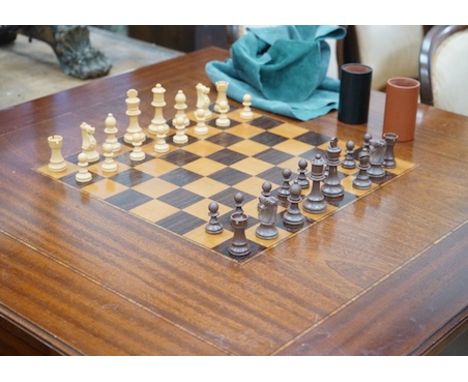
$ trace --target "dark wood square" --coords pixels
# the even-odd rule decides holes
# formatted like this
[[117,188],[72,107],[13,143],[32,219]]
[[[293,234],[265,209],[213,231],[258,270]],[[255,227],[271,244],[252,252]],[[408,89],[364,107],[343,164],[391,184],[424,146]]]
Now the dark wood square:
[[326,201],[330,204],[336,207],[341,207],[347,205],[359,197],[355,195],[345,191],[343,197],[339,198],[331,198],[325,197]]
[[160,200],[177,208],[183,209],[203,199],[203,197],[190,191],[180,188],[178,189],[170,192],[158,198]]
[[244,204],[251,201],[252,200],[256,197],[248,193],[243,192],[233,187],[230,187],[216,194],[211,196],[210,199],[211,199],[226,206],[233,208],[235,207],[234,196],[236,193],[241,192],[244,196]]
[[122,209],[129,210],[134,208],[153,199],[148,196],[136,191],[132,189],[129,189],[124,191],[106,199],[105,200],[109,203]]
[[255,242],[248,240],[249,243],[250,253],[249,255],[240,258],[231,256],[228,251],[231,241],[231,239],[225,241],[217,246],[213,248],[213,250],[225,256],[232,258],[241,263],[252,257],[258,253],[264,250],[266,247],[263,246]]
[[155,158],[155,157],[146,153],[145,152],[145,157],[143,160],[139,161],[132,161],[129,156],[130,156],[131,151],[127,151],[115,157],[115,161],[116,160],[127,165],[131,167],[134,167],[141,164],[151,160]]
[[159,177],[164,180],[179,186],[183,186],[196,180],[202,177],[201,175],[185,169],[183,168],[177,168]]
[[218,117],[217,115],[216,118],[211,119],[207,124],[210,126],[215,127],[221,130],[228,130],[228,129],[240,124],[240,122],[230,119],[230,125],[226,127],[220,127],[216,125],[216,120]]
[[278,126],[284,123],[283,121],[280,121],[270,117],[266,116],[262,116],[260,117],[255,119],[250,122],[249,124],[254,126],[257,127],[265,129],[270,129],[274,127]]
[[280,185],[283,183],[282,170],[280,167],[275,166],[257,175],[258,178],[261,178]]
[[224,147],[227,147],[243,140],[239,137],[225,132],[221,132],[221,133],[215,135],[208,138],[206,140]]
[[180,211],[176,213],[156,222],[157,225],[162,227],[172,232],[177,234],[182,235],[206,223],[205,221],[201,219],[183,211]]
[[220,182],[231,186],[236,184],[250,177],[250,175],[238,170],[228,167],[218,171],[208,176],[210,178]]
[[98,181],[102,179],[104,179],[105,178],[97,174],[91,172],[92,176],[92,180],[88,182],[84,183],[77,182],[75,179],[75,176],[77,172],[75,172],[60,178],[61,181],[74,187],[80,189],[88,185]]
[[287,138],[274,134],[270,132],[267,131],[250,138],[251,140],[271,147],[276,145],[282,142],[287,140]]
[[257,159],[259,159],[272,164],[276,165],[292,158],[294,156],[278,150],[277,150],[273,148],[268,149],[253,156]]
[[241,153],[225,148],[225,149],[216,152],[208,156],[207,158],[223,164],[228,166],[240,161],[241,160],[247,158],[247,156]]
[[326,151],[319,148],[313,148],[313,149],[306,151],[306,152],[299,155],[300,157],[305,159],[309,161],[311,161],[315,159],[316,154],[321,154],[322,158],[325,160],[327,159],[327,155]]
[[310,131],[301,135],[294,138],[294,139],[311,145],[318,146],[322,144],[331,140],[331,137],[318,133],[311,131]]
[[133,168],[130,168],[109,178],[119,183],[127,186],[132,187],[153,178],[154,177],[146,173]]
[[178,149],[161,156],[161,159],[163,159],[178,166],[182,166],[186,164],[190,163],[200,158],[200,156],[182,149]]

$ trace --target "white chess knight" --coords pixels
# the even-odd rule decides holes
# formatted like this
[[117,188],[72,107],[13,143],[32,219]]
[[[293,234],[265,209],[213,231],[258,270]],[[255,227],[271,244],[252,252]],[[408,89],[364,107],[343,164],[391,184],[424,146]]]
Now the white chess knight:
[[100,157],[98,152],[96,150],[96,144],[97,146],[96,140],[94,136],[95,128],[84,122],[80,126],[81,133],[82,139],[82,152],[86,154],[88,163],[93,163],[99,161]]
[[185,122],[183,116],[179,115],[173,121],[176,131],[176,133],[173,138],[173,142],[177,144],[184,144],[188,142],[188,138],[186,134],[185,135],[186,127]]
[[209,96],[210,88],[200,83],[199,82],[196,86],[197,94],[197,99],[196,108],[199,109],[203,109],[205,112],[205,119],[209,118],[212,114],[209,108],[211,102]]
[[227,92],[229,84],[228,82],[224,81],[217,81],[215,84],[217,91],[217,97],[214,109],[216,112],[220,113],[221,105],[221,103],[225,102],[228,106],[228,108],[227,113],[229,110],[229,105],[227,97]]
[[240,113],[240,118],[244,120],[249,120],[253,119],[254,115],[250,107],[252,105],[251,98],[250,94],[245,94],[243,97],[243,108]]
[[202,108],[198,108],[195,113],[195,117],[197,121],[197,125],[195,126],[194,131],[197,135],[202,136],[208,134],[208,127],[205,122],[206,120],[206,114],[204,109]]
[[65,171],[66,167],[66,163],[61,152],[62,147],[63,143],[63,137],[59,135],[48,136],[48,144],[51,150],[51,154],[48,166],[48,169],[52,172],[60,172]]
[[105,143],[107,143],[111,145],[113,153],[114,152],[119,152],[121,148],[121,144],[118,140],[116,135],[118,132],[118,130],[116,126],[117,123],[115,118],[112,113],[108,113],[108,114],[105,120],[105,125],[104,132],[106,135]]
[[[127,109],[126,114],[129,120],[129,124],[126,130],[124,137],[124,142],[131,144],[132,142],[132,137],[134,133],[140,133],[144,131],[139,124],[139,116],[141,112],[139,108],[140,103],[140,99],[138,97],[138,93],[136,89],[131,89],[127,91],[127,96],[126,101]],[[147,136],[143,136],[143,143],[146,137]]]

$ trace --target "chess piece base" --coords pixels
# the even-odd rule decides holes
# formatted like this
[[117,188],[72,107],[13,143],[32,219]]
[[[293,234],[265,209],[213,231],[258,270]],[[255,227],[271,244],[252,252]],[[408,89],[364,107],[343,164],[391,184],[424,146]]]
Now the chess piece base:
[[58,163],[49,163],[48,166],[49,171],[58,173],[61,172],[65,171],[65,170],[67,166],[65,161],[62,161]]
[[340,184],[336,184],[338,185],[324,185],[322,188],[322,192],[325,197],[334,198],[338,198],[343,196],[344,194],[344,189],[342,185]]
[[361,190],[365,190],[370,189],[371,185],[371,183],[370,179],[359,179],[358,177],[354,179],[352,183],[353,188],[355,188]]
[[251,112],[246,112],[242,111],[240,114],[240,118],[244,120],[249,120],[253,119],[254,115],[253,112],[249,111]]
[[344,160],[342,164],[341,165],[342,168],[347,169],[355,169],[356,167],[356,163],[352,160],[346,161],[348,160]]
[[164,153],[168,151],[169,151],[169,145],[165,142],[163,143],[156,143],[154,146],[154,151],[158,153]]
[[92,180],[92,174],[88,172],[86,173],[77,173],[75,176],[75,178],[76,182],[83,183],[84,183],[88,182]]
[[248,243],[242,245],[238,245],[233,243],[228,249],[229,254],[234,257],[244,257],[249,255],[250,253],[250,251]]
[[303,207],[304,211],[314,214],[323,213],[326,209],[326,203],[324,198],[319,200],[315,200],[310,198],[306,198],[303,203]]
[[98,161],[99,161],[100,157],[99,153],[96,151],[92,151],[94,152],[86,153],[87,155],[88,163],[94,163]]
[[111,173],[117,171],[118,168],[117,163],[113,162],[114,163],[106,163],[104,162],[101,167],[102,171],[106,173]]
[[301,189],[305,189],[309,188],[310,184],[310,182],[306,179],[297,179],[297,182],[301,188]]
[[206,126],[204,127],[196,127],[194,128],[194,132],[198,135],[204,135],[208,134],[208,127]]
[[384,163],[384,168],[391,169],[392,169],[396,168],[396,164],[395,160],[385,160]]
[[228,118],[218,117],[215,122],[216,126],[221,127],[229,127],[230,125],[230,120]]
[[176,135],[173,138],[173,142],[177,144],[184,144],[188,142],[188,137],[186,136],[182,136],[180,137]]
[[220,224],[207,224],[205,227],[205,231],[209,234],[219,234],[223,232],[223,226]]
[[143,151],[138,151],[136,152],[132,151],[129,155],[130,160],[135,161],[141,161],[145,159],[145,152]]
[[257,227],[256,232],[256,236],[261,239],[270,240],[274,239],[278,237],[278,232],[277,228],[273,225],[274,226],[269,226],[261,224]]
[[371,167],[367,170],[367,172],[370,178],[376,179],[380,179],[385,177],[385,171],[382,166],[378,165],[372,165],[371,163]]

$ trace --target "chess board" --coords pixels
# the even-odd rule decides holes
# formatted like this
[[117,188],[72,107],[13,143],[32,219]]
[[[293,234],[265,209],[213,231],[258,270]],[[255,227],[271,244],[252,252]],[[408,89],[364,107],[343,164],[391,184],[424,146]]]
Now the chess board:
[[[78,152],[66,158],[68,168],[62,173],[49,172],[47,163],[36,169],[40,173],[97,198],[115,207],[138,217],[168,232],[200,245],[219,255],[230,257],[227,250],[232,236],[230,216],[234,206],[234,196],[238,191],[244,194],[244,211],[250,216],[246,234],[251,246],[251,254],[240,261],[253,257],[330,216],[338,210],[371,193],[413,168],[415,164],[396,158],[397,168],[386,171],[385,179],[377,183],[373,182],[370,190],[357,190],[352,187],[353,176],[358,170],[347,170],[339,167],[338,172],[345,190],[344,196],[338,200],[329,199],[326,211],[320,214],[311,214],[304,212],[306,223],[300,230],[293,232],[282,224],[282,216],[285,206],[279,206],[277,222],[279,234],[275,240],[258,239],[255,234],[258,223],[257,203],[263,181],[268,180],[273,184],[273,195],[277,192],[282,182],[281,169],[288,168],[296,172],[299,159],[312,160],[318,152],[325,156],[330,136],[323,135],[297,125],[284,122],[277,118],[255,113],[254,119],[246,123],[239,117],[240,109],[231,108],[228,116],[232,124],[226,128],[215,127],[215,112],[208,122],[210,132],[201,138],[195,134],[193,112],[188,114],[191,124],[187,130],[188,142],[183,145],[176,145],[172,143],[173,130],[166,141],[171,145],[167,153],[155,153],[153,149],[154,140],[148,136],[143,146],[146,156],[142,162],[132,162],[129,157],[132,146],[125,144],[121,138],[122,150],[114,156],[119,165],[118,172],[111,174],[102,173],[99,162],[89,166],[89,170],[93,175],[92,182],[81,184],[75,181]],[[208,204],[215,200],[219,205],[220,220],[224,227],[224,232],[216,235],[206,233],[205,228],[208,218]],[[346,137],[338,137],[344,158]],[[308,194],[309,190],[303,190],[303,195]]]

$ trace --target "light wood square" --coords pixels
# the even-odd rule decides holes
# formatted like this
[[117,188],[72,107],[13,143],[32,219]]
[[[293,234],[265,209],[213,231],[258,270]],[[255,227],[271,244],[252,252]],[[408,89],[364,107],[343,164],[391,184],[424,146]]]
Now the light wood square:
[[228,130],[229,133],[246,139],[250,138],[263,132],[265,131],[263,129],[247,124],[243,123],[241,124],[233,127]]
[[274,239],[268,240],[262,239],[257,237],[255,233],[256,230],[259,225],[259,223],[258,223],[246,230],[246,236],[248,239],[261,245],[268,248],[274,245],[280,241],[292,235],[293,234],[289,232],[280,228],[278,228],[278,237]]
[[[208,211],[209,213],[208,207],[212,200],[208,198],[206,198],[183,209],[183,210],[199,218],[208,220],[209,216]],[[228,212],[232,210],[231,208],[221,203],[218,203],[219,208],[218,211],[220,216],[221,216]]]
[[107,178],[115,175],[120,172],[122,172],[130,168],[129,167],[129,166],[118,161],[116,161],[118,167],[116,171],[114,172],[109,173],[102,171],[102,163],[104,163],[104,160],[101,161],[92,165],[88,167],[88,170],[94,173]]
[[204,196],[204,197],[208,197],[222,191],[228,187],[222,183],[207,177],[204,177],[199,179],[184,186],[183,188],[193,192],[196,194]]
[[141,205],[130,210],[130,212],[149,221],[154,222],[161,220],[173,214],[177,213],[180,210],[156,199],[145,203]]
[[207,176],[226,167],[220,163],[207,158],[201,158],[182,166],[186,169],[203,176]]
[[395,161],[396,161],[397,167],[394,169],[387,169],[385,170],[394,174],[399,175],[412,168],[415,167],[415,164],[411,162],[396,158]]
[[352,183],[355,177],[355,176],[350,175],[343,179],[341,183],[345,190],[346,191],[353,194],[358,196],[362,196],[374,190],[379,186],[375,183],[371,183],[371,187],[367,190],[363,190],[357,189],[352,187]]
[[106,178],[90,184],[82,188],[81,190],[89,193],[94,196],[104,199],[117,194],[124,191],[128,189],[128,187],[121,184],[110,179]]
[[[243,181],[236,184],[235,188],[252,195],[260,195],[262,191],[262,185],[266,181],[262,179],[255,176],[247,178]],[[275,184],[276,183],[269,182],[272,183],[272,190],[279,186]]]
[[326,209],[324,212],[317,214],[313,214],[308,212],[303,209],[303,206],[301,202],[300,207],[300,208],[303,214],[307,217],[314,220],[315,221],[319,221],[324,219],[337,210],[337,207],[333,206],[334,205],[327,204]]
[[149,161],[143,163],[134,167],[136,169],[144,172],[153,176],[159,176],[168,172],[178,167],[177,166],[162,159],[156,158]]
[[258,219],[258,208],[257,210],[258,202],[258,198],[256,199],[254,199],[248,202],[243,205],[243,209],[244,211],[247,215],[256,219]]
[[224,149],[225,148],[221,146],[216,144],[209,141],[201,140],[198,141],[184,147],[184,150],[200,156],[204,156],[205,157],[210,155],[216,152]]
[[[278,167],[282,168],[286,168],[290,169],[293,173],[293,177],[295,177],[296,172],[297,174],[298,167],[298,163],[300,159],[299,157],[294,157],[278,164]],[[308,173],[309,173],[311,166],[310,161],[308,161],[307,172]]]
[[183,236],[208,248],[213,248],[226,241],[232,238],[233,234],[229,231],[225,229],[221,233],[217,234],[210,234],[206,233],[204,224],[185,234]]
[[[192,110],[187,113],[187,117],[191,120],[195,122],[196,122],[195,114],[196,110]],[[217,117],[217,114],[213,112],[212,111],[210,116],[206,118],[206,122],[207,122]]]
[[250,140],[244,140],[229,146],[229,149],[241,153],[245,155],[252,156],[268,149],[269,147],[260,143],[255,142]]
[[292,155],[299,155],[313,148],[313,146],[293,139],[289,139],[285,141],[278,144],[273,147],[276,149],[285,152]]
[[54,172],[50,171],[47,164],[36,169],[36,171],[47,176],[57,179],[73,173],[77,171],[78,170],[78,166],[74,164],[67,161],[66,162],[66,167],[64,171],[60,172]]
[[157,198],[174,190],[178,188],[177,186],[171,183],[165,181],[159,178],[154,178],[149,180],[132,187],[135,190],[153,198]]
[[230,166],[231,167],[238,170],[246,173],[252,175],[256,175],[271,168],[271,164],[262,161],[255,158],[250,157],[242,160]]
[[246,120],[242,118],[241,118],[240,114],[243,109],[243,107],[242,106],[232,111],[227,114],[228,118],[239,122],[246,123],[262,116],[262,114],[255,112],[252,108],[253,114],[253,118]]
[[286,123],[280,125],[269,130],[272,133],[288,138],[294,138],[309,131],[310,130],[292,124]]
[[359,169],[357,167],[357,162],[356,164],[356,168],[352,169],[346,169],[341,166],[338,167],[338,171],[345,174],[350,175],[354,175],[358,173],[359,171]]

